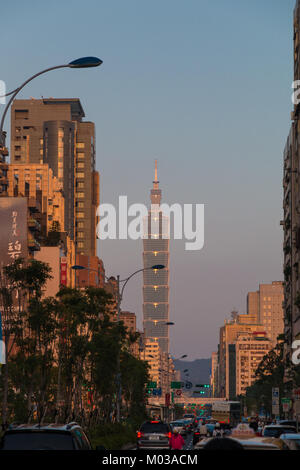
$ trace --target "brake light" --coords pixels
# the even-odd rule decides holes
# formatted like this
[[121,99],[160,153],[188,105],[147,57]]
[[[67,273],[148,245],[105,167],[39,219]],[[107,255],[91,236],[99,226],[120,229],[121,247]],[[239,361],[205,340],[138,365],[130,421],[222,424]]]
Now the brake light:
[[144,433],[138,431],[137,434],[137,438],[140,438],[144,436]]
[[171,438],[172,434],[171,432],[167,433],[164,435],[167,436],[169,438]]
[[151,421],[151,424],[155,424],[159,423],[159,421]]

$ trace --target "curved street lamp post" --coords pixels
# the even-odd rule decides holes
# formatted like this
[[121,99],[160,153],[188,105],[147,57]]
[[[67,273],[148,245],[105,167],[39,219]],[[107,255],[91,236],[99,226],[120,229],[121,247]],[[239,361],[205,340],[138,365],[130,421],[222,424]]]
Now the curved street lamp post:
[[102,64],[103,62],[102,60],[96,57],[84,57],[74,60],[67,64],[50,67],[39,72],[35,74],[28,79],[17,88],[14,90],[1,96],[2,97],[8,96],[12,95],[7,104],[4,110],[1,121],[0,126],[0,150],[5,147],[5,133],[3,130],[4,123],[6,115],[11,104],[15,98],[18,93],[31,81],[37,77],[50,71],[61,68],[81,68],[96,67]]

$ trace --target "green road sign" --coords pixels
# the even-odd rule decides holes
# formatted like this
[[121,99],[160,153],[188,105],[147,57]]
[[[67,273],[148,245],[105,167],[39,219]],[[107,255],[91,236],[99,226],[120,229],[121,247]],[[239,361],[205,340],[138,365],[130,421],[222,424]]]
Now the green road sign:
[[149,389],[153,389],[157,388],[157,382],[148,382],[147,384],[147,388]]
[[182,383],[180,382],[171,382],[171,388],[174,389],[181,389],[182,387]]

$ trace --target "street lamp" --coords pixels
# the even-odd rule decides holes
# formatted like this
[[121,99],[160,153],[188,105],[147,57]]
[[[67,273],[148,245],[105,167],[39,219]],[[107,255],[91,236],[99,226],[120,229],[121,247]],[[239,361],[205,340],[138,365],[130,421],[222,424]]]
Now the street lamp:
[[90,279],[89,275],[90,271],[92,271],[96,273],[97,277],[97,283],[99,287],[99,274],[98,270],[94,269],[95,268],[86,267],[79,265],[75,265],[71,267],[74,271],[75,269],[75,288],[77,287],[76,282],[77,278],[76,274],[78,270],[88,270],[88,285],[89,283],[89,279]]
[[64,68],[82,68],[95,67],[100,66],[103,62],[102,60],[96,57],[84,57],[72,61],[67,64],[60,65],[51,67],[41,71],[32,76],[28,79],[16,89],[2,96],[7,96],[12,95],[7,104],[4,110],[1,121],[0,126],[0,147],[5,147],[5,134],[3,131],[4,121],[9,108],[12,102],[18,93],[31,81],[35,78],[43,74],[55,69]]

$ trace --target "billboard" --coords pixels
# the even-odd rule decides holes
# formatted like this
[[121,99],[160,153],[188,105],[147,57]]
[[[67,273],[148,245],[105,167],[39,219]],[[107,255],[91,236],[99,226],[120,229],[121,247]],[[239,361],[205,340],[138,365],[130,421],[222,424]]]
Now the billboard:
[[23,197],[0,197],[0,216],[1,226],[0,249],[0,268],[12,263],[16,259],[20,257],[26,258],[28,253],[27,228],[27,214],[28,210],[27,205],[27,198]]

